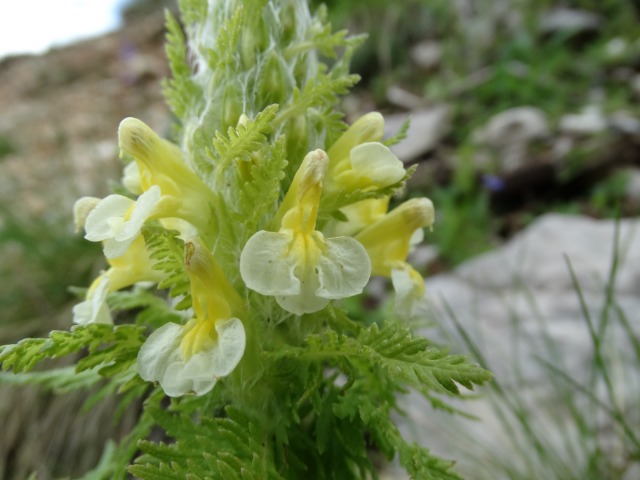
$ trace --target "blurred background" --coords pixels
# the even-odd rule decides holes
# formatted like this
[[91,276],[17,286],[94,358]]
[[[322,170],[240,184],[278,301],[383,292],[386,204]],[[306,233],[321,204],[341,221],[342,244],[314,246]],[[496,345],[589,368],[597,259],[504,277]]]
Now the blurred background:
[[[352,70],[362,76],[362,82],[343,100],[348,122],[373,109],[384,113],[389,135],[397,132],[410,114],[412,121],[405,141],[396,147],[396,154],[408,165],[419,165],[405,195],[431,197],[438,212],[436,227],[427,237],[428,245],[414,252],[414,261],[426,276],[446,275],[480,253],[495,251],[549,211],[594,219],[634,218],[640,212],[640,3],[635,0],[332,0],[325,2],[334,28],[370,35],[356,55]],[[101,11],[87,9],[103,2],[72,2],[57,11],[77,25],[82,40],[70,43],[73,26],[62,28],[53,15],[38,11],[48,2],[34,2],[25,21],[15,2],[2,6],[2,21],[17,25],[31,42],[19,43],[16,30],[0,39],[0,344],[11,343],[28,336],[43,336],[52,329],[68,329],[75,299],[68,286],[86,287],[104,265],[99,246],[86,241],[72,230],[72,204],[80,195],[105,196],[120,176],[116,132],[120,119],[133,114],[165,136],[170,136],[172,119],[162,97],[160,81],[169,74],[164,52],[163,8],[176,9],[171,1],[123,0],[103,3]],[[69,394],[61,397],[5,385],[0,386],[0,417],[7,420],[0,438],[0,478],[25,478],[33,470],[43,479],[78,474],[96,463],[105,440],[125,434],[135,416],[134,410],[113,425],[108,399],[89,415],[77,415],[84,398]],[[592,478],[626,478],[638,458],[631,456],[616,475]],[[51,26],[52,41],[34,41]],[[593,235],[587,232],[571,241],[582,241]],[[376,300],[375,290],[362,308]]]

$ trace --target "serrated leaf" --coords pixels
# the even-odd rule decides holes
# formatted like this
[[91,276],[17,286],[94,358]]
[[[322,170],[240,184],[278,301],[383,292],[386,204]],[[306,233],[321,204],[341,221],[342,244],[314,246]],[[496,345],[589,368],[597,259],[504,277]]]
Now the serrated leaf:
[[274,104],[267,107],[252,120],[249,118],[245,124],[241,124],[236,127],[229,127],[226,136],[217,131],[213,141],[213,146],[215,150],[213,157],[216,159],[216,182],[221,185],[223,176],[233,161],[250,161],[252,153],[262,149],[266,142],[267,136],[271,133],[273,128],[272,123],[278,111],[278,105]]

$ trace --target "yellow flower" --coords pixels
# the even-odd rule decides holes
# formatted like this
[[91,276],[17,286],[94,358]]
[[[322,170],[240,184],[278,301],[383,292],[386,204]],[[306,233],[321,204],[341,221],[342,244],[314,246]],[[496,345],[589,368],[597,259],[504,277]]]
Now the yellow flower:
[[186,251],[185,261],[191,284],[194,317],[185,326],[169,322],[152,333],[140,349],[137,360],[138,372],[143,380],[159,382],[166,394],[170,396],[181,396],[192,392],[198,395],[206,394],[212,389],[220,378],[229,375],[235,368],[242,358],[246,343],[246,334],[241,320],[235,317],[242,309],[242,302],[238,294],[229,283],[213,257],[204,245],[196,240],[185,243]]
[[128,248],[125,254],[115,259],[107,259],[111,267],[95,279],[89,289],[85,300],[73,308],[73,319],[74,323],[85,325],[91,323],[113,323],[106,301],[108,294],[141,282],[147,281],[157,283],[163,279],[162,273],[152,269],[152,263],[150,259],[142,236],[138,236]]
[[155,185],[146,191],[135,201],[121,195],[113,194],[99,201],[88,214],[84,222],[86,233],[85,238],[90,241],[98,242],[102,241],[105,256],[109,259],[114,259],[124,254],[135,239],[139,237],[142,226],[148,220],[162,217],[165,213],[166,202],[162,202],[160,188]]
[[400,262],[405,262],[413,242],[414,235],[421,235],[423,227],[432,226],[434,219],[434,210],[432,202],[426,198],[416,198],[405,202],[360,232],[354,237],[367,249],[372,265],[372,274],[390,277],[392,268]]
[[140,188],[144,193],[156,186],[160,188],[162,212],[157,212],[156,218],[169,217],[179,218],[188,222],[197,228],[200,236],[211,246],[213,239],[213,218],[217,199],[206,184],[185,163],[182,152],[178,146],[160,137],[150,128],[140,120],[130,117],[123,120],[120,124],[118,132],[121,153],[130,155],[134,159],[137,166],[137,173],[127,169],[132,188]]
[[387,213],[389,201],[389,196],[384,198],[363,200],[346,206],[340,209],[347,219],[346,221],[342,221],[331,219],[325,226],[323,230],[326,234],[352,236],[356,234],[383,217]]
[[434,210],[432,202],[425,198],[408,200],[360,232],[354,237],[366,248],[372,263],[372,274],[384,276],[391,278],[396,294],[395,311],[401,317],[410,319],[422,313],[425,303],[425,292],[424,281],[421,275],[406,262],[407,257],[412,246],[422,240],[423,227],[431,227],[434,221]]
[[260,231],[253,235],[244,247],[240,259],[240,273],[247,287],[265,295],[274,296],[281,307],[290,312],[298,315],[317,311],[325,307],[331,299],[343,298],[360,293],[368,281],[370,273],[370,261],[364,248],[355,239],[348,237],[325,238],[323,234],[315,229],[323,183],[328,163],[327,154],[321,150],[316,150],[306,155],[282,204],[288,207],[282,215],[278,232]]
[[378,112],[372,112],[362,117],[347,129],[328,151],[329,161],[326,190],[330,192],[342,191],[369,190],[387,187],[398,182],[405,176],[406,172],[402,163],[386,146],[379,142],[383,137],[384,123],[383,117]]

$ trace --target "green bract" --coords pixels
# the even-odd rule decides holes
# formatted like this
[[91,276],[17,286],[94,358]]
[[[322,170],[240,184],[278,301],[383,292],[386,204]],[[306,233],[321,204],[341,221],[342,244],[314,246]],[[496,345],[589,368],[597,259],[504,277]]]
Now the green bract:
[[[88,241],[102,242],[109,267],[89,289],[84,300],[74,310],[75,327],[69,332],[53,332],[49,340],[29,340],[2,349],[3,367],[25,371],[43,359],[88,349],[77,370],[94,368],[119,390],[148,398],[139,428],[121,444],[112,462],[104,461],[95,473],[106,478],[126,478],[120,464],[131,461],[138,447],[143,453],[128,470],[141,479],[235,479],[364,478],[377,472],[369,452],[372,445],[390,460],[396,455],[414,478],[457,478],[451,464],[403,440],[391,418],[398,394],[414,387],[439,406],[445,405],[434,395],[459,395],[458,384],[469,388],[488,380],[490,374],[460,356],[450,356],[409,331],[401,317],[416,318],[424,301],[424,280],[406,261],[411,246],[433,222],[433,206],[428,199],[413,199],[388,212],[390,199],[411,174],[382,142],[383,117],[371,112],[346,128],[337,101],[358,78],[348,72],[350,56],[362,39],[331,32],[322,10],[312,16],[303,0],[184,0],[180,2],[187,39],[176,19],[167,14],[169,64],[174,75],[165,84],[165,94],[178,122],[174,141],[162,139],[139,119],[126,118],[117,132],[123,157],[132,160],[123,170],[123,184],[133,197],[82,198],[76,206],[76,224],[85,229]],[[397,290],[396,313],[380,324],[367,325],[350,318],[339,300],[362,293],[372,274],[390,277]],[[173,440],[158,445],[144,440],[156,424]],[[132,312],[114,325],[110,310]],[[164,396],[176,397],[170,403],[160,402]]]

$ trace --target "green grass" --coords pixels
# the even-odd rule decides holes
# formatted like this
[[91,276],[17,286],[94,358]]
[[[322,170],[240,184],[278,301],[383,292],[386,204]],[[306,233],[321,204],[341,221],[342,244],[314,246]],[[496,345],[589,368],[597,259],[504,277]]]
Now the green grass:
[[33,328],[37,333],[51,329],[52,320],[74,297],[69,291],[69,286],[74,285],[85,286],[90,281],[100,250],[99,246],[86,241],[82,236],[73,234],[71,227],[71,219],[64,215],[56,219],[43,218],[38,220],[27,217],[5,204],[0,204],[0,249],[3,259],[0,269],[0,276],[3,280],[3,287],[0,291],[0,310],[2,314],[0,333],[3,343],[17,340],[26,333],[21,330],[28,323],[33,320]]

